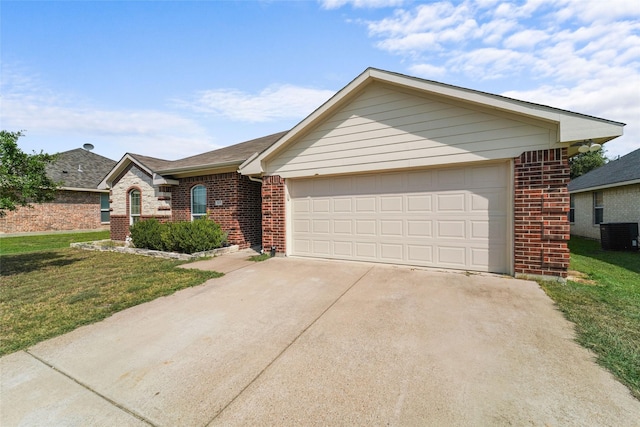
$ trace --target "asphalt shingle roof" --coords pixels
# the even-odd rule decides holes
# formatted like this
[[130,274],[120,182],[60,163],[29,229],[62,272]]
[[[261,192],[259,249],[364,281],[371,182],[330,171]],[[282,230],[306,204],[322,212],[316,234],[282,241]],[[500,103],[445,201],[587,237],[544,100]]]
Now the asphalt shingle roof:
[[97,189],[97,186],[116,164],[115,161],[83,149],[79,148],[69,151],[58,153],[56,161],[46,167],[47,176],[56,182],[62,182],[63,187],[91,189]]
[[585,189],[622,183],[628,181],[640,180],[640,148],[616,160],[612,161],[577,178],[571,181],[568,186],[569,192],[577,191]]
[[210,167],[236,162],[242,163],[254,154],[261,152],[270,146],[288,132],[285,131],[233,145],[201,154],[173,161],[171,161],[130,153],[128,154],[154,172],[160,173],[168,171],[169,172],[185,168]]

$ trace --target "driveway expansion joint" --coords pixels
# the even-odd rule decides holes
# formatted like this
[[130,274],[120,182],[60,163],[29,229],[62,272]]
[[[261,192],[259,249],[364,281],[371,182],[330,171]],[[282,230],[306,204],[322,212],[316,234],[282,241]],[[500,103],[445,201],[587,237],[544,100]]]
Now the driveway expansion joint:
[[56,367],[50,363],[32,353],[28,350],[24,350],[25,353],[54,371],[62,375],[92,393],[124,412],[149,425],[149,426],[156,427],[153,423],[141,415],[129,409],[108,397],[104,395],[78,380],[69,374]]
[[209,426],[235,401],[283,355],[295,342],[321,318],[358,283],[375,268],[373,266],[368,269],[344,291],[330,304],[314,319],[296,335],[292,341],[287,345],[250,381],[216,414],[214,416],[205,426]]

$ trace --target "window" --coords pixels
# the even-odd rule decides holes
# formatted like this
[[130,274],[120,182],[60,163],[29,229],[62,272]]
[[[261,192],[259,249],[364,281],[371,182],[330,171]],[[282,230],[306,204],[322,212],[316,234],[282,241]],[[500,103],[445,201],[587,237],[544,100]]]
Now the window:
[[141,213],[141,194],[139,190],[132,190],[130,193],[130,225],[132,225],[139,221]]
[[594,224],[599,224],[603,222],[604,205],[603,196],[603,192],[595,192],[593,193],[594,219]]
[[206,217],[206,188],[202,185],[195,185],[191,190],[191,216],[193,220]]
[[575,221],[575,201],[574,196],[572,193],[570,196],[570,208],[569,212],[568,219],[570,223],[574,223]]
[[110,215],[109,194],[107,193],[101,193],[100,196],[100,219],[101,223],[109,223],[110,221]]

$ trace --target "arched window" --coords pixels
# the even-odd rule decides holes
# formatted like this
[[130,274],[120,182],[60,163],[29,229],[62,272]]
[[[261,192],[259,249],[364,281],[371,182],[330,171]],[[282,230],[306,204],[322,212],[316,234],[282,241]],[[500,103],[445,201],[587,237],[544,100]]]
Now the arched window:
[[202,185],[195,185],[191,190],[191,216],[193,220],[206,217],[206,188]]
[[136,189],[130,191],[129,195],[130,201],[130,225],[132,225],[139,221],[141,213],[141,192]]

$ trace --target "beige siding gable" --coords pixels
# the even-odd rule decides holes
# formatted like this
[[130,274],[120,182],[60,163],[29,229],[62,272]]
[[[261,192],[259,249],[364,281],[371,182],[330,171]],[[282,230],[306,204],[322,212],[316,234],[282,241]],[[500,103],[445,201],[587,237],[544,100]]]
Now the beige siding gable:
[[288,177],[322,175],[370,170],[379,170],[458,163],[482,160],[496,160],[516,157],[525,150],[548,149],[557,141],[557,125],[544,122],[536,122],[504,113],[466,105],[434,96],[421,96],[408,90],[381,83],[374,83],[367,86],[348,103],[297,140],[287,145],[267,162],[265,173]]

